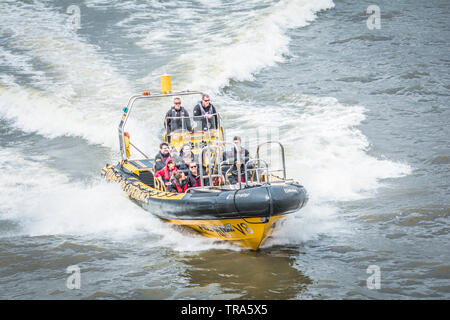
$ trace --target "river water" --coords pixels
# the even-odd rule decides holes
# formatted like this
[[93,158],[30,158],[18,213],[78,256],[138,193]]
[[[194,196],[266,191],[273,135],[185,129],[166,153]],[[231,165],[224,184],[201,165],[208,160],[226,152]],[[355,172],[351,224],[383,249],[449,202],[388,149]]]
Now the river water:
[[[450,275],[450,125],[450,3],[446,1],[350,1],[328,0],[140,1],[136,0],[34,1],[3,1],[0,6],[0,299],[450,299]],[[128,97],[144,90],[159,91],[159,74],[171,73],[175,90],[200,90],[210,93],[212,102],[223,115],[227,136],[240,135],[252,154],[256,135],[279,139],[286,146],[288,175],[303,183],[311,197],[306,207],[285,220],[258,252],[252,252],[169,225],[133,204],[119,188],[100,179],[100,170],[105,164],[119,161],[117,126]],[[162,127],[162,119],[170,100],[147,108],[142,105],[129,125],[132,140],[149,154],[157,153]],[[67,287],[69,266],[79,266],[81,288],[72,290]],[[371,20],[376,12],[366,10],[373,4],[379,9],[379,20]],[[183,100],[189,111],[195,101]]]

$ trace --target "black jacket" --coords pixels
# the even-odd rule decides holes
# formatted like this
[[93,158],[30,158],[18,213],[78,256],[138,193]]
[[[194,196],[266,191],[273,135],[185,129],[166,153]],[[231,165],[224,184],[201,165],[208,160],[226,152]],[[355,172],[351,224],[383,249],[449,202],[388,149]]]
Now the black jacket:
[[166,166],[167,158],[171,157],[169,152],[166,156],[160,153],[162,152],[158,152],[155,156],[155,173],[162,169]]
[[[189,118],[186,118],[182,119],[181,117],[189,117],[189,115],[188,111],[183,108],[185,107],[181,107],[177,112],[174,107],[170,107],[172,108],[166,113],[165,119],[166,119],[165,123],[166,129],[168,134],[177,130],[181,130],[183,127],[183,120],[184,122],[184,126],[185,130],[192,131],[191,123]],[[180,118],[176,119],[172,119],[175,117],[180,117]]]
[[201,185],[200,179],[200,175],[194,176],[190,171],[187,179],[188,181],[188,186],[191,187],[200,187]]
[[[235,148],[232,149],[234,150],[228,151],[223,153],[223,160],[233,160],[233,163],[237,161],[237,153]],[[241,146],[240,153],[240,160],[242,164],[246,163],[249,160],[250,156],[249,151],[246,149],[242,147]]]
[[[206,117],[201,117],[202,115],[211,114],[216,114],[217,112],[214,106],[210,103],[208,107],[204,109],[201,102],[200,100],[195,107],[193,111],[194,119],[197,123],[197,128],[198,130],[217,129],[218,123],[218,119],[217,115],[215,115],[210,119],[204,118]],[[201,127],[198,126],[201,125]]]
[[[238,170],[236,165],[237,157],[237,153],[235,148],[234,147],[232,151],[224,152],[223,156],[223,160],[228,160],[233,163],[229,166],[231,166],[231,172],[230,172],[234,178],[233,179],[238,176]],[[241,175],[244,176],[245,172],[245,163],[247,163],[250,158],[250,155],[248,150],[242,147],[241,146],[240,155],[240,159],[241,165],[240,172],[241,170]],[[250,165],[249,164],[248,168],[252,168],[254,166]],[[227,170],[229,167],[228,165]]]
[[[188,179],[186,179],[180,182],[174,178],[171,179],[171,184],[167,186],[167,190],[168,192],[181,193],[186,191],[184,189],[189,187],[188,184]],[[181,192],[180,191],[176,186],[176,184],[181,188]]]

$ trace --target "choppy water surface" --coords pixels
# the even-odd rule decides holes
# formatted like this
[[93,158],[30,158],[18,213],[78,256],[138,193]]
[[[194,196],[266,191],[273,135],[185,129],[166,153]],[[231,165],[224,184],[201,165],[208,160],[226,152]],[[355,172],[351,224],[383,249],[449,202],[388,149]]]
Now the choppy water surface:
[[[445,1],[379,1],[381,29],[368,29],[366,7],[375,3],[334,0],[311,1],[115,1],[87,0],[79,2],[34,0],[0,2],[0,269],[0,299],[373,299],[450,299],[449,175],[450,156],[449,133],[450,59],[450,4]],[[174,88],[207,91],[224,117],[228,136],[239,134],[251,143],[260,128],[280,138],[287,148],[288,174],[303,183],[311,195],[307,206],[286,220],[259,252],[251,252],[164,223],[130,202],[118,186],[105,183],[98,176],[103,165],[118,161],[117,127],[121,111],[129,96],[146,89],[158,90],[160,73],[172,73]],[[150,154],[156,153],[166,104],[160,103],[151,109],[142,107],[139,118],[129,120],[135,142]],[[68,290],[66,267],[74,265],[81,267],[81,289]],[[376,265],[380,271],[381,289],[367,288],[368,267]],[[77,5],[80,10],[80,29],[70,28],[68,6]]]

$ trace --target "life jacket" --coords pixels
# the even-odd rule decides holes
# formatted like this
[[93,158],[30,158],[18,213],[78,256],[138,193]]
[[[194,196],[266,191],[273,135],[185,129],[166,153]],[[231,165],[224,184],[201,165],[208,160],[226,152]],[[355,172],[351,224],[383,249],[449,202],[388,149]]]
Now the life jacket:
[[201,186],[200,178],[199,174],[197,177],[194,177],[191,173],[190,175],[191,181],[193,180],[195,187],[197,187]]
[[[180,112],[180,116],[177,116],[176,114],[178,111],[175,110],[175,107],[172,107],[171,110],[171,117],[174,118],[178,117],[187,116],[184,107],[181,107],[180,111],[179,112]],[[174,120],[173,118],[172,120]]]
[[160,153],[162,152],[158,152],[155,156],[155,168],[156,172],[160,171],[160,170],[164,169],[167,163],[167,159],[168,159],[171,157],[169,152],[166,156],[165,156]]
[[205,111],[201,101],[199,101],[198,104],[200,106],[200,110],[202,114],[202,116],[206,115],[206,113],[211,114],[213,114],[213,106],[210,102],[209,106],[209,110],[207,112]]
[[171,158],[169,153],[167,156],[168,157],[164,157],[160,151],[158,155],[158,156],[161,160],[165,167],[167,163],[167,161],[170,157]]
[[[248,150],[242,147],[241,147],[239,151],[239,154],[241,161],[242,164],[245,160],[245,162],[248,160],[249,154]],[[232,153],[234,154],[231,157],[231,151],[229,154],[229,158],[233,157],[235,162],[236,160],[237,162],[237,152],[236,148],[233,147]]]
[[178,193],[182,193],[187,191],[188,186],[186,182],[182,188],[178,183],[177,179],[173,179],[172,182],[172,183],[176,188]]

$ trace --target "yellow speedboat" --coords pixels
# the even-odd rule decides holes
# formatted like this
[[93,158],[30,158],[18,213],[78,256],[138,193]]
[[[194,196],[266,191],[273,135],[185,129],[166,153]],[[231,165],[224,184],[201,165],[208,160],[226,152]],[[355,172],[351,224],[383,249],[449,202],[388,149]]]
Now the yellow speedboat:
[[[228,145],[238,152],[236,146],[225,142],[221,116],[217,114],[218,124],[212,129],[190,132],[184,128],[170,134],[170,140],[165,133],[162,138],[178,151],[188,142],[192,147],[192,151],[198,156],[200,165],[200,186],[187,189],[184,193],[167,192],[165,186],[154,177],[154,160],[148,157],[130,141],[129,135],[123,130],[135,101],[143,99],[152,99],[188,95],[202,95],[197,91],[171,92],[170,83],[165,76],[162,80],[162,94],[152,94],[148,92],[131,97],[123,113],[119,126],[119,136],[122,159],[115,165],[106,165],[102,170],[102,174],[107,180],[118,183],[133,201],[149,212],[169,222],[179,225],[190,227],[205,236],[235,242],[247,248],[257,250],[261,244],[271,233],[279,219],[300,209],[308,200],[307,192],[302,185],[286,177],[284,150],[282,143],[271,141],[258,145],[256,152],[256,157],[241,163],[240,157],[236,157],[236,166],[244,168],[237,171],[238,178],[236,184],[230,184],[231,164],[228,160],[223,160],[222,155]],[[264,159],[259,158],[261,148],[267,145],[279,147],[283,167],[273,171]],[[137,159],[130,159],[130,147],[134,148],[144,156]]]

